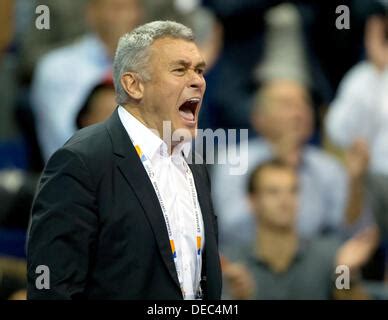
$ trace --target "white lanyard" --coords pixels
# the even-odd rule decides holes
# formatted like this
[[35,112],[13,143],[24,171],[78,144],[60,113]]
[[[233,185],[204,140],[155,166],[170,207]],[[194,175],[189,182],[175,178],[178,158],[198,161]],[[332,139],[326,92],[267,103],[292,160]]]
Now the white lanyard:
[[[165,203],[159,189],[152,166],[152,164],[148,157],[144,154],[139,146],[134,143],[137,153],[149,177],[159,201],[166,225],[174,262],[176,269],[182,293],[185,299],[186,295],[183,285],[183,276],[182,271],[178,263],[174,237],[171,226]],[[195,251],[197,265],[194,282],[194,290],[199,290],[195,294],[195,298],[201,298],[202,294],[200,284],[202,261],[202,238],[200,220],[201,215],[197,199],[197,194],[193,177],[190,169],[185,161],[182,162],[185,168],[185,177],[189,184],[191,197],[194,210],[196,229],[195,227],[196,253]]]

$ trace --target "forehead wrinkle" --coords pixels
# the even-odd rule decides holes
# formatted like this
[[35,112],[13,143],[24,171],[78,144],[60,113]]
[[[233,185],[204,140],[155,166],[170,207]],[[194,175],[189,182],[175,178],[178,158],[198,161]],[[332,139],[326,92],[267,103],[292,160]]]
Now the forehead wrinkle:
[[190,66],[191,64],[191,62],[187,60],[182,59],[178,59],[178,60],[171,61],[170,64],[171,65],[182,65],[186,67]]
[[[180,60],[173,61],[169,64],[172,65],[182,65],[186,67],[188,67],[192,65],[192,62],[182,59],[178,59]],[[195,64],[195,67],[198,68],[202,67],[206,67],[206,64],[203,60]]]

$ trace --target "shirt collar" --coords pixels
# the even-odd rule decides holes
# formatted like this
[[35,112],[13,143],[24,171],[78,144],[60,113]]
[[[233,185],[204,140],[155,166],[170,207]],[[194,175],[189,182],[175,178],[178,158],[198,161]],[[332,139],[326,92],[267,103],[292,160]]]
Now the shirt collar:
[[[167,157],[168,155],[167,144],[160,138],[158,133],[154,131],[147,127],[123,107],[119,105],[118,111],[120,119],[129,136],[133,142],[140,146],[142,151],[149,159],[153,159],[154,156],[158,153],[163,156]],[[173,158],[179,157],[182,153],[186,157],[188,156],[191,150],[191,141],[183,141],[174,147],[172,154]]]

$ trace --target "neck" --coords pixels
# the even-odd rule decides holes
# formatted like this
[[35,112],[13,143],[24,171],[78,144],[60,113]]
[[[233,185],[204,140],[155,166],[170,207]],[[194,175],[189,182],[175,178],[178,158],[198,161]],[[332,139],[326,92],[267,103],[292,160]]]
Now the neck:
[[297,252],[299,243],[297,233],[295,228],[284,229],[274,228],[261,224],[260,228],[258,227],[256,232],[255,253],[256,256],[267,263],[274,272],[283,272],[288,269]]

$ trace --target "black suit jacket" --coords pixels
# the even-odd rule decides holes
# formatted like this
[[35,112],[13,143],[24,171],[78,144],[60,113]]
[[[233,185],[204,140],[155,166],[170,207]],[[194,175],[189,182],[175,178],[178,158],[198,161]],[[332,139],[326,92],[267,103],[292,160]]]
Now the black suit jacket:
[[[77,298],[100,299],[183,299],[172,257],[165,221],[156,194],[144,168],[120,120],[117,109],[106,122],[80,130],[60,149],[49,160],[42,175],[32,209],[32,216],[29,231],[27,252],[28,274],[28,299],[73,299]],[[205,282],[205,299],[219,299],[221,294],[221,275],[217,239],[217,221],[212,208],[209,177],[205,165],[190,165],[195,182],[205,227],[205,243],[202,272]],[[38,265],[46,265],[50,271],[50,289],[36,289],[36,280],[40,274],[35,271]]]

